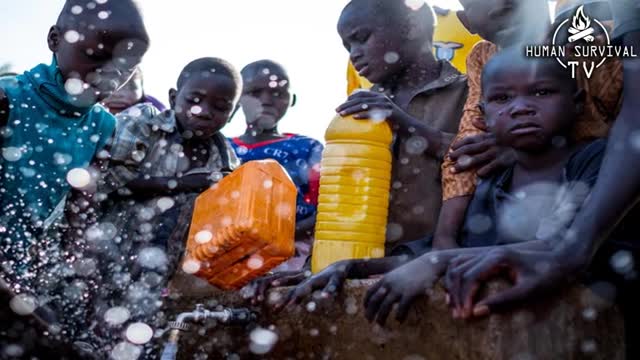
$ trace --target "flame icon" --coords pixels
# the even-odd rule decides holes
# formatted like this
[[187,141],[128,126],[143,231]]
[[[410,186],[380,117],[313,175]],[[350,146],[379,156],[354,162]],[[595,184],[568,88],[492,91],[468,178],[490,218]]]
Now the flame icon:
[[583,39],[587,42],[593,42],[596,38],[592,35],[595,31],[591,26],[591,20],[584,12],[584,5],[578,8],[573,18],[572,25],[568,31],[573,35],[569,37],[569,42],[572,43]]
[[584,6],[580,6],[576,12],[575,17],[574,15],[573,20],[572,27],[577,30],[581,31],[585,30],[589,28],[591,24],[591,22],[590,18],[585,15],[584,12]]

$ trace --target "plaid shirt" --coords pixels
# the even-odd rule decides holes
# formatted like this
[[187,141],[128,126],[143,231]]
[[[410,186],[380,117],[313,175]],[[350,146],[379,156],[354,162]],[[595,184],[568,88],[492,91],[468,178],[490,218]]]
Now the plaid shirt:
[[189,161],[183,154],[174,114],[171,110],[160,112],[154,107],[147,104],[140,104],[118,115],[118,121],[115,136],[110,151],[110,160],[103,177],[104,182],[103,191],[108,194],[116,190],[122,191],[126,184],[133,180],[146,175],[153,177],[179,177],[185,175],[200,174],[204,173],[211,174],[219,173],[226,168],[234,168],[238,166],[239,162],[229,143],[219,132],[209,142],[209,159],[204,167],[189,169]]

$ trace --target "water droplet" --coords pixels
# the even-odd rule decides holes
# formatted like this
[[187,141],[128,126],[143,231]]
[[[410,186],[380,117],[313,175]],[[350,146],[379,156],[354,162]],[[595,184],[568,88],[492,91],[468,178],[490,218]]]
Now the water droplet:
[[134,150],[131,154],[132,159],[137,162],[141,162],[145,159],[146,155],[144,151],[136,150]]
[[597,348],[597,344],[594,340],[588,339],[590,340],[584,340],[581,344],[581,351],[586,354],[591,354],[596,352]]
[[640,152],[640,132],[638,129],[637,131],[633,131],[630,135],[630,140],[631,144],[634,149],[635,150]]
[[204,244],[209,242],[213,239],[213,235],[210,231],[206,230],[204,230],[197,233],[196,233],[195,237],[195,241],[199,244]]
[[77,96],[83,93],[84,89],[84,83],[79,79],[74,78],[70,78],[66,80],[65,85],[65,89],[67,93],[73,96]]
[[77,189],[81,189],[87,187],[91,182],[91,174],[86,169],[82,168],[74,168],[67,173],[66,181],[73,187]]
[[582,315],[585,320],[592,321],[596,319],[597,317],[597,310],[594,308],[590,307],[583,310]]
[[6,346],[5,347],[3,351],[6,356],[16,358],[20,358],[24,355],[24,351],[23,347],[17,344],[10,344]]
[[274,332],[270,330],[262,328],[255,328],[250,334],[250,351],[255,354],[261,355],[266,354],[271,351],[274,346],[278,340],[278,335]]
[[408,154],[417,155],[423,154],[426,149],[427,149],[428,145],[428,141],[424,137],[418,136],[411,136],[407,141],[405,146]]
[[624,250],[620,250],[613,255],[610,260],[610,263],[614,271],[622,275],[627,274],[634,270],[634,260],[632,254],[628,251]]
[[272,180],[268,180],[270,179],[263,181],[263,185],[265,189],[271,189],[273,187],[273,183]]
[[130,317],[130,313],[128,309],[124,307],[114,307],[107,310],[104,315],[104,319],[109,325],[114,326],[120,325],[126,322]]
[[248,267],[253,270],[257,270],[262,268],[264,264],[264,260],[261,256],[257,255],[253,255],[248,259],[247,264]]
[[72,161],[73,159],[71,155],[67,154],[57,153],[57,152],[53,154],[54,162],[57,165],[69,165]]
[[306,308],[307,311],[310,312],[314,312],[316,310],[317,306],[317,305],[314,301],[307,303]]
[[463,155],[459,158],[458,158],[457,162],[460,166],[467,167],[471,165],[472,161],[472,157],[471,157],[467,155]]
[[187,259],[189,260],[185,260],[182,266],[182,269],[185,273],[190,274],[194,274],[198,272],[200,270],[201,266],[200,262],[196,260],[192,259]]
[[152,269],[161,269],[167,266],[168,260],[166,253],[160,248],[156,247],[149,247],[141,250],[138,256],[138,263],[147,268]]
[[267,301],[268,301],[268,303],[272,305],[277,304],[281,301],[283,297],[282,294],[276,291],[273,291],[269,293]]
[[425,5],[425,1],[423,0],[405,0],[405,5],[411,9],[411,10],[416,11],[420,9],[421,7]]
[[202,108],[200,106],[196,105],[193,105],[190,110],[191,114],[196,115],[198,115],[202,113]]
[[395,223],[389,223],[387,226],[386,237],[388,242],[395,242],[401,239],[404,233],[403,227],[401,224]]
[[345,312],[349,315],[354,315],[358,313],[359,309],[358,303],[356,299],[354,297],[350,297],[345,300]]
[[108,19],[110,15],[109,12],[105,11],[100,11],[98,14],[98,18],[102,20],[104,20]]
[[71,9],[72,14],[77,15],[81,14],[83,12],[83,8],[82,7],[78,5],[74,5]]
[[7,147],[2,149],[2,153],[3,157],[6,161],[13,162],[19,161],[20,160],[22,156],[22,152],[20,148],[16,147]]
[[96,260],[89,258],[80,259],[73,264],[73,268],[75,272],[78,276],[82,276],[85,277],[90,275],[94,273],[96,269],[97,265]]
[[68,43],[73,44],[79,41],[80,39],[80,35],[77,31],[73,30],[69,30],[64,34],[64,38]]
[[386,63],[390,64],[394,64],[398,62],[400,58],[399,54],[395,52],[388,52],[384,55],[384,59]]
[[369,112],[369,118],[372,122],[377,123],[381,123],[385,121],[386,120],[387,112],[383,110],[378,110],[374,109]]
[[158,199],[156,204],[161,211],[164,212],[170,209],[175,205],[175,201],[172,198],[168,197],[163,197],[159,199]]
[[134,344],[141,345],[146,343],[150,341],[153,336],[153,332],[152,328],[148,325],[144,323],[138,322],[140,323],[135,323],[128,326],[126,332],[126,337],[130,342]]
[[139,358],[142,351],[140,347],[124,341],[118,344],[112,349],[111,354],[111,359],[116,360],[134,360]]
[[33,313],[36,309],[38,305],[37,299],[31,296],[25,294],[21,294],[12,298],[10,302],[10,308],[17,314],[23,316],[29,315]]

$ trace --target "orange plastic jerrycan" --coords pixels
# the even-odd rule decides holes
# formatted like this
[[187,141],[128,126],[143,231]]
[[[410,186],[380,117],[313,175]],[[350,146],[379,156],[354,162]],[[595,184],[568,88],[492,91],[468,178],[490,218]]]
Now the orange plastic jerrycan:
[[265,160],[248,162],[226,177],[215,186],[201,194],[196,201],[187,245],[186,254],[182,267],[184,271],[205,279],[215,286],[228,290],[240,288],[252,280],[266,273],[294,255],[295,220],[296,212],[296,188],[286,171],[274,160]]
[[375,258],[384,256],[392,160],[391,152],[392,132],[386,121],[356,120],[351,117],[342,118],[338,116],[332,121],[325,135],[326,144],[321,165],[321,170],[318,211],[312,257],[312,271],[317,272],[339,260],[359,258]]

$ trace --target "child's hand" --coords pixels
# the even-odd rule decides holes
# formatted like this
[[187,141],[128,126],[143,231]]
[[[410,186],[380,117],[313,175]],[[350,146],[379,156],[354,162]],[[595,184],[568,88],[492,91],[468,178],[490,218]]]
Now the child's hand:
[[378,282],[367,291],[364,302],[365,310],[365,315],[369,321],[377,321],[381,326],[385,325],[387,317],[391,312],[394,304],[398,303],[396,314],[396,320],[402,322],[406,319],[410,307],[415,300],[420,297],[426,295],[427,290],[431,289],[437,279],[440,272],[444,271],[444,266],[440,265],[428,263],[421,257],[410,262],[388,273]]
[[281,272],[262,277],[253,281],[243,290],[244,296],[251,299],[252,305],[257,305],[265,300],[268,290],[273,287],[288,286],[293,286],[298,284],[305,280],[305,270],[300,270],[298,271]]
[[347,102],[339,106],[336,110],[342,117],[353,115],[353,118],[358,120],[369,119],[376,121],[383,121],[386,119],[392,123],[396,124],[402,120],[403,116],[408,116],[405,112],[392,101],[389,97],[382,93],[375,91],[358,91],[350,96]]
[[294,304],[298,304],[311,295],[314,291],[322,289],[322,296],[326,298],[337,294],[341,290],[343,285],[349,274],[350,261],[341,261],[331,265],[319,273],[309,278],[295,288],[291,290],[282,302],[275,307],[279,309]]
[[[571,275],[582,269],[584,265],[577,256],[559,256],[552,251],[520,251],[499,247],[474,256],[461,256],[451,261],[445,279],[445,285],[447,289],[454,318],[469,319],[467,318],[485,316],[492,312],[509,307],[517,303],[529,300],[535,295],[544,293],[571,280]],[[476,299],[477,292],[486,282],[504,275],[509,276],[514,286],[484,299]]]
[[515,160],[515,154],[510,149],[506,149],[498,146],[495,137],[491,134],[486,133],[477,135],[470,136],[454,143],[451,147],[452,152],[448,156],[456,163],[454,168],[457,173],[467,171],[473,169],[478,169],[478,175],[484,177],[492,175],[495,171],[513,164]]

